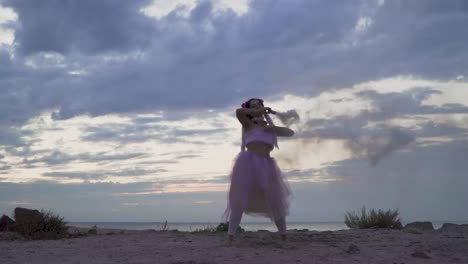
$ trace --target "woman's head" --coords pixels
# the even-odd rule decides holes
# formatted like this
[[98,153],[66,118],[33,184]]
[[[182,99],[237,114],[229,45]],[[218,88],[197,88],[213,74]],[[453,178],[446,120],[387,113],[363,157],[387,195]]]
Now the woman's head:
[[252,98],[242,104],[242,108],[259,108],[264,107],[263,102],[263,100],[258,98]]

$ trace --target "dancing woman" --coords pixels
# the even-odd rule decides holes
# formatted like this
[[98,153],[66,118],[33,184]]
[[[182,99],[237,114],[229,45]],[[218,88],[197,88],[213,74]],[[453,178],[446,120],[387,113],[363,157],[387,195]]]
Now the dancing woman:
[[270,153],[277,144],[277,136],[292,136],[295,132],[288,128],[275,126],[270,118],[269,114],[277,114],[270,108],[264,106],[262,99],[253,98],[242,104],[242,108],[236,109],[236,114],[239,121],[242,125],[242,142],[241,151],[237,157],[230,177],[231,181],[228,197],[228,204],[225,213],[225,220],[229,222],[228,235],[229,243],[232,243],[237,228],[240,223],[243,213],[268,217],[275,223],[281,236],[282,240],[286,240],[286,217],[289,212],[289,203],[288,198],[291,193],[288,185],[274,159],[270,157]]

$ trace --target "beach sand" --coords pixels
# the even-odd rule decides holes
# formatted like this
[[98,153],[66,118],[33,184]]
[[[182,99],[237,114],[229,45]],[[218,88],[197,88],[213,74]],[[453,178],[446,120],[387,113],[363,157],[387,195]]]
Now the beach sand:
[[[97,234],[59,240],[47,240],[33,241],[11,240],[12,233],[0,233],[0,263],[71,263],[170,263],[174,264],[231,263],[383,263],[395,264],[428,263],[446,264],[451,263],[468,263],[468,230],[451,230],[417,231],[376,229],[329,231],[322,232],[312,231],[289,231],[287,242],[282,242],[275,232],[246,232],[238,235],[232,246],[228,246],[225,233],[198,232],[198,233],[147,230],[142,231],[98,229]],[[72,233],[86,232],[88,230],[73,228]]]

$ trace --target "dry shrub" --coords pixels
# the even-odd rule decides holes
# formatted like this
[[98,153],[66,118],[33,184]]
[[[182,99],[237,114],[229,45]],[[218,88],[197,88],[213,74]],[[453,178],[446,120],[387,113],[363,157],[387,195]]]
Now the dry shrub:
[[207,224],[202,228],[200,228],[193,231],[191,232],[198,233],[212,233],[216,232],[216,228],[217,229],[215,226],[208,224]]
[[170,228],[167,220],[160,226],[159,231],[164,232],[165,232],[169,231],[169,227]]
[[357,228],[361,229],[372,228],[382,228],[401,229],[402,225],[401,223],[398,209],[392,210],[390,209],[386,211],[379,209],[377,212],[374,208],[367,212],[365,207],[363,207],[360,212],[355,211],[351,212],[347,212],[345,216],[345,224],[350,228]]
[[16,231],[21,235],[27,239],[40,240],[55,239],[59,239],[64,238],[68,236],[68,228],[64,219],[64,218],[50,211],[41,210],[40,214],[33,218],[26,221],[21,221],[16,223]]

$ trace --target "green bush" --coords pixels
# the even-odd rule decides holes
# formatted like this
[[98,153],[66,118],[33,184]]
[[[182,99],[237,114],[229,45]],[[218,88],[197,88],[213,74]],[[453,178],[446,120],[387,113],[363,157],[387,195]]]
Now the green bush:
[[377,212],[374,208],[367,212],[365,207],[363,207],[360,212],[355,211],[351,212],[347,212],[345,215],[345,224],[350,228],[357,228],[361,229],[372,228],[382,228],[401,229],[402,225],[401,223],[398,209],[392,210],[390,209],[386,211],[379,209]]
[[[228,232],[229,224],[229,222],[225,223],[220,223],[216,228],[216,232]],[[239,225],[237,228],[237,232],[244,232],[245,230]]]

